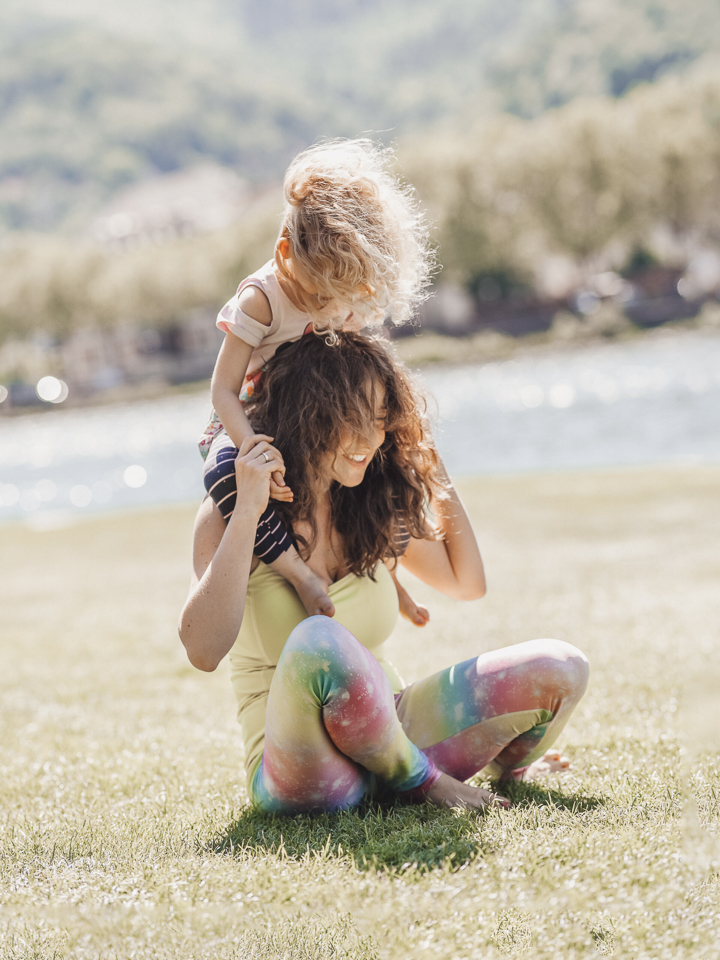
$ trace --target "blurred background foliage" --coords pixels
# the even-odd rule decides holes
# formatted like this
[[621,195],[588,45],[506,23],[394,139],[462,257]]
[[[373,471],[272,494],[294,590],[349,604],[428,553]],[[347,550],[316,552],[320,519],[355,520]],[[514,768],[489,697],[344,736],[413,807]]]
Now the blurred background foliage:
[[[168,325],[190,310],[222,303],[245,272],[260,263],[271,249],[281,201],[277,183],[291,155],[320,136],[369,135],[397,143],[401,173],[416,185],[433,218],[445,279],[476,293],[489,280],[505,293],[543,288],[543,266],[551,256],[563,258],[582,275],[645,256],[682,265],[693,250],[720,240],[720,67],[714,57],[720,38],[720,11],[715,0],[309,0],[125,0],[122,5],[98,4],[92,0],[4,0],[0,25],[0,339],[40,329],[60,337],[76,326],[128,322]],[[113,248],[91,239],[90,225],[118,192],[147,178],[209,162],[232,169],[251,184],[255,196],[237,223],[215,232]]]

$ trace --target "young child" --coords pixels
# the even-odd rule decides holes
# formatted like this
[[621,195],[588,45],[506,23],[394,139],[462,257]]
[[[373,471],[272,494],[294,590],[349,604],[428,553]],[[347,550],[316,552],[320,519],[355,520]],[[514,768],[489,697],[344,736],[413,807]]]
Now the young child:
[[[424,220],[410,188],[403,187],[389,171],[392,153],[366,140],[336,140],[316,145],[298,155],[288,168],[284,182],[285,209],[273,259],[241,282],[234,297],[220,311],[216,325],[226,333],[213,373],[211,391],[214,413],[198,445],[205,460],[204,483],[227,523],[237,499],[234,462],[243,439],[255,434],[242,405],[251,397],[265,366],[281,344],[298,339],[307,333],[332,337],[336,331],[353,331],[380,326],[388,314],[397,323],[406,322],[425,295],[432,260]],[[254,553],[293,585],[309,615],[335,613],[325,583],[302,560],[271,503],[259,521]],[[395,579],[402,614],[418,626],[430,619],[426,608],[415,603]],[[292,491],[278,472],[272,479],[270,498],[292,501]]]

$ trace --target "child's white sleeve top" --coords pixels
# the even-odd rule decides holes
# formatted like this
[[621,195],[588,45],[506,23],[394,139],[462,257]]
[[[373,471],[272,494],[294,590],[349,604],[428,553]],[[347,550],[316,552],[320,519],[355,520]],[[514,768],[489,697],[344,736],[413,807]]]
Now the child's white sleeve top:
[[[281,344],[299,339],[311,325],[310,317],[294,305],[283,291],[274,269],[274,264],[271,259],[264,266],[241,282],[234,297],[227,302],[217,316],[216,325],[225,332],[236,336],[254,348],[247,370],[247,377],[251,376],[267,363]],[[239,296],[244,288],[251,285],[260,288],[268,298],[272,316],[271,324],[267,326],[245,314],[238,305]]]

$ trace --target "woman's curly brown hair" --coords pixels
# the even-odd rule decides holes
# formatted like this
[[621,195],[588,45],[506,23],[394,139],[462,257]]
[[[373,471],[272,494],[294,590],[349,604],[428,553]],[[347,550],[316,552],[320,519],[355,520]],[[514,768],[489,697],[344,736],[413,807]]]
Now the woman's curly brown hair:
[[272,436],[286,463],[286,478],[294,493],[293,503],[273,502],[290,530],[296,521],[308,521],[313,532],[310,543],[296,536],[301,552],[307,555],[312,548],[316,532],[314,518],[315,489],[328,455],[336,455],[351,436],[375,437],[376,403],[383,390],[386,440],[370,462],[362,481],[357,487],[345,487],[333,480],[330,488],[331,520],[343,543],[350,573],[371,576],[380,560],[401,556],[404,533],[421,539],[435,536],[426,512],[430,498],[445,496],[445,483],[440,472],[438,456],[424,418],[425,403],[405,368],[377,338],[342,332],[332,344],[314,333],[277,350],[246,409],[254,428]]

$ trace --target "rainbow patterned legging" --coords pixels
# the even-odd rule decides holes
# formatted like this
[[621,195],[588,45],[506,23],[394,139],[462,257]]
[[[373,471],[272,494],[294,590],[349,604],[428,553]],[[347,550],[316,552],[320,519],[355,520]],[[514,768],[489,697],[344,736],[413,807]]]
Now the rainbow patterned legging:
[[566,642],[547,639],[534,640],[483,654],[412,684],[394,697],[387,677],[377,659],[346,629],[328,617],[308,617],[291,633],[279,659],[268,697],[263,757],[251,781],[252,800],[261,809],[283,814],[348,809],[381,788],[411,799],[419,799],[444,772],[462,781],[489,766],[490,776],[516,777],[552,745],[587,688],[588,662],[580,651]]

